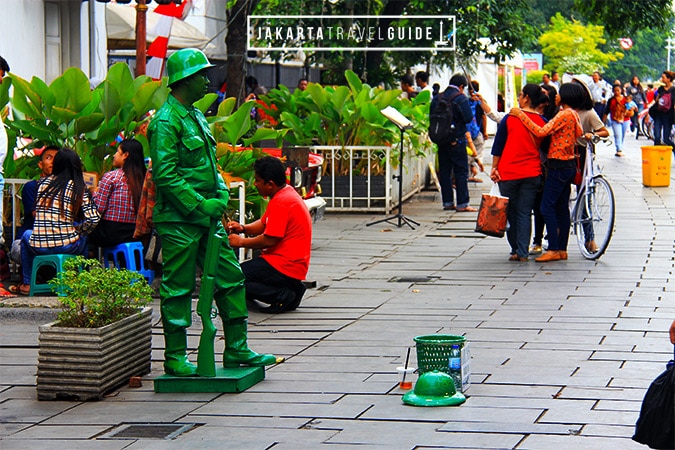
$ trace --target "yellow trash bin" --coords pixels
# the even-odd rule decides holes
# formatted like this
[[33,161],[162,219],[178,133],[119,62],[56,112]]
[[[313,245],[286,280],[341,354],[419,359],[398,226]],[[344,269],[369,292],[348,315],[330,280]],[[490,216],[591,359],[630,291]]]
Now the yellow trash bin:
[[671,157],[672,147],[668,146],[642,146],[642,171],[643,185],[649,187],[660,187],[669,186],[670,182]]

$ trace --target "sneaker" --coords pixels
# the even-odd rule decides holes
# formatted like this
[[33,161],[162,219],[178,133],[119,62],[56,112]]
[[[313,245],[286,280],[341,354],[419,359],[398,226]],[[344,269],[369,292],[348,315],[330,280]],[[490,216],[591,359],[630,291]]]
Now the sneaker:
[[529,249],[529,254],[533,255],[535,254],[539,254],[543,252],[543,249],[541,245],[532,245]]
[[620,150],[621,151],[617,151],[615,154],[616,157],[623,157],[624,155],[624,153]]

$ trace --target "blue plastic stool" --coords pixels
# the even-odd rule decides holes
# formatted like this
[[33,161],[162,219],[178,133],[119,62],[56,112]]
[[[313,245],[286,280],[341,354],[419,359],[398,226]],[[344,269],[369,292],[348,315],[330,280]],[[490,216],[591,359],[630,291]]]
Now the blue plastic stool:
[[[37,284],[37,276],[40,269],[46,266],[52,267],[56,274],[63,271],[63,264],[67,259],[75,257],[77,255],[69,254],[53,254],[51,255],[40,255],[35,257],[33,262],[30,286],[30,296],[40,293],[54,293],[51,286],[48,282]],[[66,295],[61,288],[56,292],[60,296]]]
[[118,269],[125,269],[139,273],[146,278],[150,285],[154,279],[154,271],[145,267],[144,250],[142,243],[138,242],[128,242],[122,243],[114,247],[108,248],[103,248],[102,252],[105,267],[108,268],[111,264]]

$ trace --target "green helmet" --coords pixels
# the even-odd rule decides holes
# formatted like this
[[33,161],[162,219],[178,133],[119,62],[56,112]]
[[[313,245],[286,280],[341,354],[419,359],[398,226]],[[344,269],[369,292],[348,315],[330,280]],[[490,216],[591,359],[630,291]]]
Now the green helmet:
[[186,78],[202,70],[213,66],[208,60],[206,56],[201,50],[189,48],[187,49],[182,49],[172,54],[167,60],[167,71],[169,79],[169,85]]
[[467,400],[464,395],[456,390],[453,378],[446,373],[435,370],[431,372],[426,372],[421,375],[415,385],[414,391],[405,394],[401,400],[405,403],[414,406],[455,406],[463,403]]

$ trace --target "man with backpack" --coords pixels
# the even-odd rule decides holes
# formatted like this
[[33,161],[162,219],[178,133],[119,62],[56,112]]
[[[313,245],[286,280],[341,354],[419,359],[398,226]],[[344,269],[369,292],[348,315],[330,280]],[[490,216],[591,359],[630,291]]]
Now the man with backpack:
[[649,110],[649,114],[654,122],[654,145],[666,145],[671,146],[675,152],[671,135],[674,119],[675,87],[673,81],[675,77],[675,73],[668,71],[663,71],[660,81],[664,84],[659,87],[655,97],[655,101]]
[[[476,208],[469,206],[468,174],[469,171],[466,150],[467,142],[465,135],[467,131],[467,125],[473,118],[468,97],[462,92],[468,84],[466,77],[461,74],[454,74],[451,78],[448,88],[441,94],[435,97],[431,104],[429,137],[438,147],[439,176],[444,210],[455,210],[459,212],[477,212]],[[457,195],[456,204],[453,189],[453,172]]]

